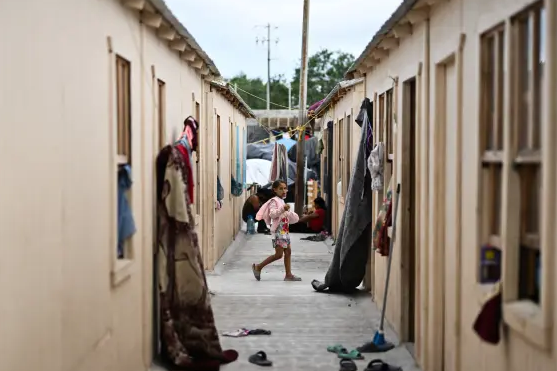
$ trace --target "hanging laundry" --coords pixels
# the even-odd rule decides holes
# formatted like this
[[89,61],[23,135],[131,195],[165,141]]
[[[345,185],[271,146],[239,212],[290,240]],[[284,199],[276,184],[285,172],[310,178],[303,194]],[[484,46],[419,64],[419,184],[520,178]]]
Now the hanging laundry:
[[502,311],[502,291],[500,281],[495,285],[494,289],[485,300],[483,305],[474,323],[473,328],[477,335],[484,341],[491,344],[499,344],[501,337],[501,324],[503,316]]
[[217,175],[217,193],[216,195],[217,201],[222,201],[224,198],[224,189],[221,184],[220,179]]
[[367,163],[371,178],[371,189],[374,191],[379,191],[383,189],[384,185],[383,177],[384,175],[384,166],[383,162],[384,150],[384,144],[380,141],[371,152]]
[[273,182],[278,179],[279,175],[278,152],[278,145],[276,142],[273,149],[273,151],[271,163],[271,169],[269,177],[269,182]]
[[192,199],[190,195],[190,182],[193,186],[191,155],[191,150],[188,141],[164,147],[157,157],[157,185],[158,217],[157,255],[158,293],[160,305],[160,314],[158,319],[161,330],[159,339],[166,363],[171,363],[171,368],[180,367],[199,370],[209,362],[214,365],[217,370],[220,364],[229,363],[237,359],[238,353],[233,350],[222,350],[209,297],[207,283],[199,246],[199,239],[194,227],[195,218],[192,213]]
[[236,197],[238,197],[242,195],[243,191],[243,187],[242,183],[237,182],[233,175],[231,175],[231,194]]
[[279,168],[280,170],[279,175],[279,179],[287,180],[288,178],[288,157],[286,148],[284,145],[278,144],[278,154]]
[[379,254],[383,256],[388,256],[389,252],[389,245],[388,228],[391,224],[392,202],[392,193],[391,184],[389,184],[388,190],[382,206],[378,216],[375,223],[374,229],[372,235],[373,245],[373,249],[378,251]]
[[131,172],[131,168],[128,164],[118,170],[118,243],[117,250],[118,258],[124,258],[124,242],[136,232],[136,228],[130,205],[125,193],[131,188],[132,183]]

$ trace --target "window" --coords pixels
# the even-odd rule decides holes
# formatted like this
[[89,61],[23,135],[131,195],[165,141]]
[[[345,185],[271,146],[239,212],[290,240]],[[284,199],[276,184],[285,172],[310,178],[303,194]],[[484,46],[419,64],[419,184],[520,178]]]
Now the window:
[[197,134],[198,138],[197,143],[197,148],[195,152],[196,160],[195,191],[195,204],[196,214],[199,215],[201,214],[201,194],[200,190],[201,184],[200,185],[201,172],[200,163],[201,139],[201,135],[202,131],[200,129],[200,104],[197,102],[195,102],[195,118],[199,126],[198,127]]
[[[385,94],[379,95],[379,106],[378,128],[378,137],[377,141],[384,144],[385,132],[386,111],[385,106]],[[388,173],[387,165],[385,160],[388,158],[388,152],[386,148],[383,155],[384,171],[384,184],[383,188],[380,193],[381,200],[384,200],[387,193],[388,184],[390,177]]]
[[543,31],[544,13],[541,6],[535,6],[517,16],[512,22],[513,32],[513,43],[516,47],[512,62],[513,72],[515,76],[513,88],[513,105],[514,111],[512,117],[514,166],[518,175],[520,184],[516,198],[519,202],[520,208],[519,222],[520,246],[518,295],[520,299],[530,300],[536,303],[540,303],[540,282],[539,278],[540,262],[540,235],[541,191],[542,153],[541,142],[541,113],[543,109],[542,90],[544,55],[541,44]]
[[[481,177],[482,181],[482,197],[481,202],[482,214],[481,223],[482,245],[487,245],[500,249],[501,245],[502,172],[503,164],[503,151],[504,147],[503,138],[504,64],[504,43],[505,37],[504,26],[500,26],[482,36],[481,41],[481,88],[480,111],[480,144],[482,167]],[[481,280],[497,280],[501,277],[486,277]]]
[[221,126],[220,117],[218,114],[216,117],[216,132],[217,144],[216,142],[217,148],[217,163],[220,159],[221,145]]
[[165,82],[161,81],[162,80],[157,80],[158,92],[158,123],[159,145],[159,149],[163,148],[166,143],[166,101],[166,89]]
[[[236,153],[234,143],[234,123],[232,122],[230,116],[229,119],[229,125],[230,129],[229,133],[230,141],[230,147],[229,145],[230,151],[230,178],[235,175],[234,174],[235,164],[235,159]],[[229,188],[230,192],[229,195],[229,199],[232,200],[232,194],[231,185]],[[231,184],[231,180],[229,178],[226,183]]]
[[385,111],[385,95],[383,94],[379,96],[379,108],[378,129],[378,142],[383,142],[384,134]]
[[[344,167],[343,168],[344,146],[345,148],[343,135],[344,134],[344,130],[343,119],[339,119],[338,123],[337,136],[339,144],[338,151],[338,178],[340,182],[342,182]],[[344,185],[341,186],[344,187]]]
[[[121,176],[126,176],[126,171],[122,166],[131,165],[131,92],[130,86],[131,84],[131,66],[130,62],[116,55],[116,103],[117,125],[116,145],[117,153],[117,179]],[[131,255],[131,237],[126,239],[123,243],[118,242],[117,251],[117,259],[129,259]],[[125,196],[128,200],[128,204],[131,206],[131,192],[129,190],[125,192]],[[117,208],[116,213],[119,213]]]
[[385,141],[386,157],[388,160],[389,156],[387,155],[392,155],[394,151],[393,144],[392,130],[393,122],[393,89],[391,89],[386,92],[385,112],[386,110],[385,121],[386,128],[385,133]]
[[130,93],[131,67],[130,62],[117,55],[116,58],[116,94],[117,100],[116,104],[117,110],[117,145],[118,165],[131,164],[131,106]]
[[348,115],[346,119],[346,124],[344,128],[345,132],[346,144],[345,149],[344,168],[345,180],[343,185],[343,189],[344,195],[346,195],[350,181],[351,171],[351,132],[352,126],[351,115]]

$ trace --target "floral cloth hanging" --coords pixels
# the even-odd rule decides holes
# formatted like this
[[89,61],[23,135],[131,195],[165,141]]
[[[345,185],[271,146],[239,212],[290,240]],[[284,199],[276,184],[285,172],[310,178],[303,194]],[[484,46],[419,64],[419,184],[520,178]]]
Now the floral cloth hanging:
[[372,236],[373,242],[373,249],[377,251],[380,255],[384,256],[388,256],[389,252],[389,245],[388,228],[392,223],[392,219],[391,215],[392,211],[392,195],[391,182],[389,185],[384,201],[378,216],[376,220]]

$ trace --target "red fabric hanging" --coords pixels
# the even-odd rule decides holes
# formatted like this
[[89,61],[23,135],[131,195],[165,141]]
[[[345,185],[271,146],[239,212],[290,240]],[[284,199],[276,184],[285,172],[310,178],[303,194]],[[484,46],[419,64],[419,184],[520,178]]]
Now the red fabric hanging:
[[176,145],[177,148],[183,156],[185,162],[188,180],[187,184],[188,188],[187,190],[190,198],[190,201],[193,205],[194,201],[194,184],[193,171],[191,167],[191,164],[188,151],[185,147],[181,145]]

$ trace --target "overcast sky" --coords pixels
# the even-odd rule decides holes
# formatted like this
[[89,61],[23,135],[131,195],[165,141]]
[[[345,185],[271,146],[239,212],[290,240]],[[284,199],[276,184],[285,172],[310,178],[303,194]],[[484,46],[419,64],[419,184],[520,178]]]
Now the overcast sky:
[[[282,74],[289,78],[293,75],[294,67],[298,67],[301,54],[301,37],[303,6],[303,0],[166,0],[167,4],[176,16],[193,35],[201,46],[213,60],[223,76],[229,78],[243,71],[249,76],[267,78],[267,52],[266,45],[256,45],[256,38],[266,37],[266,29],[258,26],[272,23],[271,75]],[[379,28],[386,21],[402,0],[313,0],[310,4],[309,47],[310,55],[322,48],[350,52],[357,58]],[[273,41],[278,38],[278,45]]]

